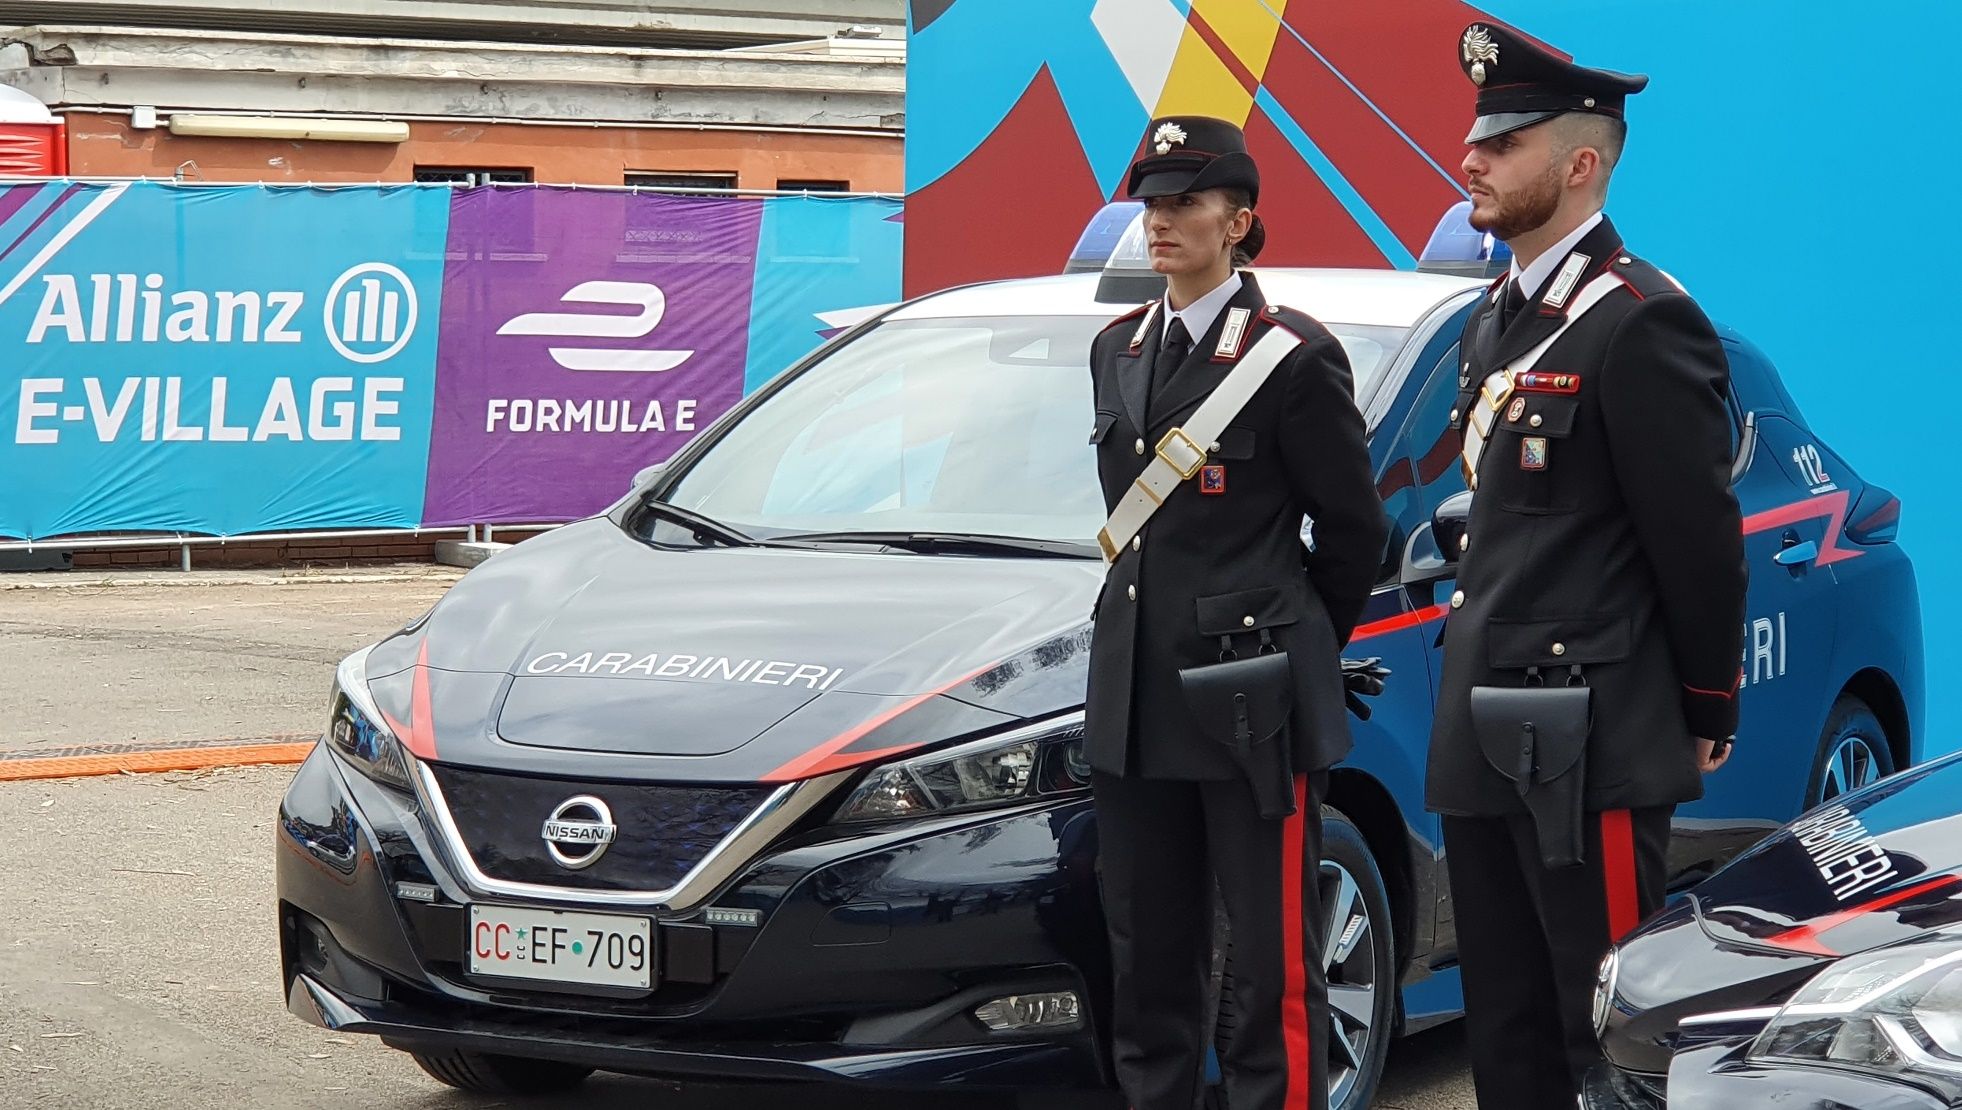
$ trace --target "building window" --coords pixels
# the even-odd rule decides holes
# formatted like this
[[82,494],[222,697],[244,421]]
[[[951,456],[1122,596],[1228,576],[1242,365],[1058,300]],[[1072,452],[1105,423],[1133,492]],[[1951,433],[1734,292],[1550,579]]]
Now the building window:
[[644,188],[655,188],[685,191],[700,194],[721,190],[732,190],[737,188],[737,175],[733,173],[642,171],[627,171],[624,175],[624,184]]
[[413,181],[420,183],[437,183],[471,187],[493,184],[523,184],[532,182],[532,170],[528,168],[489,168],[417,166],[414,171]]
[[777,190],[796,192],[830,193],[845,192],[849,190],[849,182],[833,180],[814,180],[780,179],[776,185]]

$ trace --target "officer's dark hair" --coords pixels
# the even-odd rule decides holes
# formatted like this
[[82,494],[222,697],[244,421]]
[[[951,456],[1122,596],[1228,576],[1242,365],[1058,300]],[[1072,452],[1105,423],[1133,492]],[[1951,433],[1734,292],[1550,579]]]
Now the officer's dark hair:
[[1600,154],[1600,192],[1605,194],[1609,181],[1625,147],[1627,127],[1623,119],[1589,112],[1569,112],[1555,118],[1551,129],[1556,157],[1564,159],[1575,151],[1584,147],[1595,149]]
[[[1236,270],[1250,266],[1264,245],[1265,233],[1259,217],[1255,215],[1247,235],[1231,249],[1230,265]],[[1251,195],[1245,188],[1227,187],[1222,190],[1230,211],[1236,212],[1241,209],[1252,209],[1253,205]]]

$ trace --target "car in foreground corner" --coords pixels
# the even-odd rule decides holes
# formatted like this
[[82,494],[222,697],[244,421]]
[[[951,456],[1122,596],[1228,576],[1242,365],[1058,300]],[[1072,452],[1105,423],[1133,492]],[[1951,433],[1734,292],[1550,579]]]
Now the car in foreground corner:
[[1817,808],[1748,851],[1624,940],[1603,964],[1594,1011],[1608,1061],[1590,1079],[1584,1104],[1586,1110],[1780,1110],[1786,1107],[1933,1110],[1962,1104],[1962,805],[1962,754],[1934,761]]
[[[277,915],[287,1007],[326,1029],[377,1035],[448,1085],[491,1093],[569,1089],[595,1069],[668,1076],[1087,1091],[1108,1088],[1108,961],[1096,879],[1096,835],[1080,741],[1092,604],[1102,581],[1087,347],[1106,322],[1151,295],[1147,275],[1113,270],[950,289],[868,318],[734,408],[604,514],[527,541],[472,570],[428,614],[341,664],[324,740],[299,769],[278,815]],[[1439,545],[1433,515],[1464,488],[1446,422],[1456,391],[1457,337],[1485,282],[1434,273],[1277,269],[1258,274],[1267,295],[1321,319],[1347,349],[1393,539],[1349,655],[1390,673],[1331,783],[1321,878],[1331,993],[1329,1084],[1337,1110],[1369,1105],[1392,1037],[1454,1018],[1462,1009],[1438,820],[1422,809],[1422,779],[1456,545]],[[1736,379],[1737,482],[1753,570],[1741,748],[1707,800],[1682,812],[1671,867],[1688,882],[1809,805],[1915,760],[1920,742],[1921,648],[1912,566],[1892,538],[1898,503],[1839,461],[1808,431],[1762,355],[1727,333]]]

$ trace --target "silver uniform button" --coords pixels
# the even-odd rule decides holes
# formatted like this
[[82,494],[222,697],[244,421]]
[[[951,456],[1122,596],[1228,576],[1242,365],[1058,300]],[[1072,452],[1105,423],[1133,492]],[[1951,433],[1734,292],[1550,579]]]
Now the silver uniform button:
[[1632,264],[1633,259],[1629,256],[1623,256],[1618,259],[1620,264],[1625,265]]
[[1460,549],[1462,553],[1468,551],[1470,543],[1470,538],[1468,534],[1460,536]]
[[1134,453],[1138,455],[1144,455],[1146,447],[1145,442],[1141,437],[1134,442]]
[[1455,423],[1457,422],[1460,416],[1460,410],[1455,409],[1450,412],[1450,422]]
[[1463,590],[1453,592],[1450,602],[1452,608],[1460,608],[1464,604],[1465,596]]
[[1141,545],[1142,541],[1141,536],[1135,536],[1131,542],[1131,547],[1134,552],[1141,550]]
[[1135,601],[1137,597],[1137,590],[1135,585],[1131,585],[1127,587],[1128,600]]
[[1243,625],[1250,628],[1254,626],[1256,622],[1254,617],[1252,615],[1243,616]]
[[1543,417],[1539,414],[1533,414],[1529,420],[1529,425],[1536,428],[1543,424]]
[[1563,643],[1557,642],[1551,645],[1552,654],[1556,656],[1565,656],[1568,647]]

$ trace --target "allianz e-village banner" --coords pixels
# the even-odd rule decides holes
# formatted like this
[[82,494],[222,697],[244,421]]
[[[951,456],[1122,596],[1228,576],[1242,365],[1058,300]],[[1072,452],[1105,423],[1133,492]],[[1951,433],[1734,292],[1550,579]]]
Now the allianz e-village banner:
[[898,202],[865,198],[716,199],[553,188],[454,190],[446,186],[174,187],[158,183],[85,184],[58,181],[0,186],[0,535],[33,538],[112,530],[171,530],[227,536],[274,530],[566,521],[610,504],[636,469],[662,460],[753,389],[823,341],[829,313],[898,299],[901,227]]

